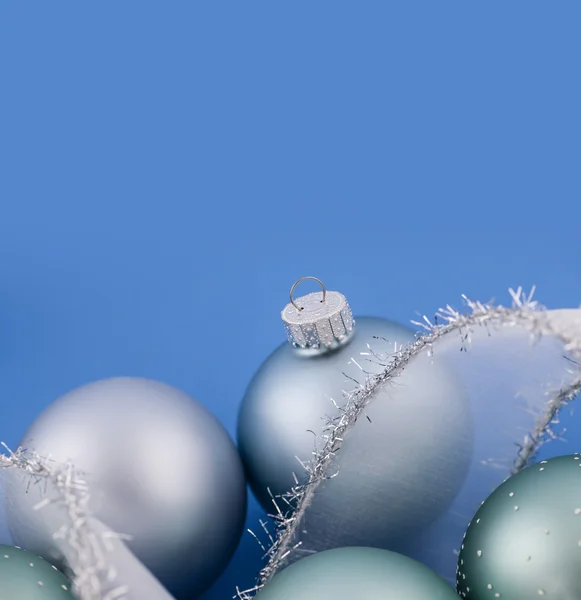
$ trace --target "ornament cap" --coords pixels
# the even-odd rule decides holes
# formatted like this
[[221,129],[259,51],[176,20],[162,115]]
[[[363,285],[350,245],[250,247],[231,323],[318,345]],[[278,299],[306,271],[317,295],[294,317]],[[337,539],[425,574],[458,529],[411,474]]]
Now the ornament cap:
[[[301,278],[295,282],[290,291],[290,302],[283,310],[281,314],[289,342],[297,348],[330,349],[344,343],[352,333],[355,324],[350,307],[345,296],[339,292],[327,290],[322,282],[316,277],[307,276]],[[307,279],[316,281],[321,285],[322,291],[308,294],[296,299],[293,296],[296,286],[302,281]]]

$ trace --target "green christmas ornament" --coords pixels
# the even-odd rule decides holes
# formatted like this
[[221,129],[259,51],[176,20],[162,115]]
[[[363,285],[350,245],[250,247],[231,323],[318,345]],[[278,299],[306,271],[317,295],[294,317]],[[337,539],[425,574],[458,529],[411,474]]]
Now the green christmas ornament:
[[416,561],[400,554],[381,549],[362,547],[343,547],[319,552],[301,559],[275,575],[256,596],[256,600],[439,600],[458,600],[458,596],[452,588],[432,570]]
[[27,551],[17,547],[5,545],[0,545],[0,600],[75,600],[71,590],[72,585],[69,579],[45,560]]
[[457,590],[461,597],[470,600],[531,600],[535,598],[562,600],[581,600],[581,454],[557,457],[532,465],[508,479],[495,490],[481,506],[469,526],[462,543],[457,570]]

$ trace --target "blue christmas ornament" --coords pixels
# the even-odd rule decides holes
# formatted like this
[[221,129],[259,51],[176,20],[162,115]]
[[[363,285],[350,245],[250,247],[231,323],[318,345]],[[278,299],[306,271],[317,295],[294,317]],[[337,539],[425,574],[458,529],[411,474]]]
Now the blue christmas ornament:
[[[472,416],[466,392],[448,366],[436,357],[420,356],[390,385],[384,385],[346,434],[333,458],[333,470],[338,476],[319,485],[300,528],[302,545],[294,555],[346,546],[371,546],[390,549],[418,534],[445,511],[463,485],[472,458],[473,428]],[[324,446],[325,416],[340,420],[346,400],[344,392],[364,383],[369,373],[380,374],[394,349],[415,342],[414,331],[382,318],[360,317],[354,321],[348,304],[343,294],[323,290],[294,300],[291,292],[291,302],[282,313],[290,343],[283,344],[271,354],[261,366],[248,387],[240,409],[238,428],[239,447],[252,489],[264,508],[270,513],[276,512],[271,497],[288,493],[299,482],[304,482],[308,475],[298,460],[308,463],[315,449]],[[277,502],[283,511],[289,508],[280,498]]]
[[256,596],[256,600],[434,600],[457,600],[458,596],[450,586],[434,572],[420,563],[397,553],[374,548],[358,547],[347,547],[322,552],[303,558],[274,576]]
[[69,579],[52,565],[43,559],[21,548],[5,545],[0,545],[0,600],[75,600],[71,591],[72,585]]
[[466,533],[459,556],[457,575],[457,588],[459,595],[468,600],[530,600],[534,598],[543,598],[559,600],[576,600],[581,598],[581,455],[568,455],[554,458],[529,466],[500,485],[483,504],[474,517]]

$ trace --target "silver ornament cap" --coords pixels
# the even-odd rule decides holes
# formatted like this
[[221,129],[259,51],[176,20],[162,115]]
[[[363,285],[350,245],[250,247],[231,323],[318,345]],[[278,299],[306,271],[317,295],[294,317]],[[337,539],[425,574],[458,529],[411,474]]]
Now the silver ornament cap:
[[[317,277],[305,276],[295,282],[290,291],[290,302],[283,310],[281,314],[289,342],[296,347],[304,349],[329,349],[342,344],[347,340],[353,331],[355,323],[350,307],[345,296],[337,291],[328,291]],[[308,294],[297,299],[293,297],[296,286],[303,280],[314,280],[321,285],[322,291]]]

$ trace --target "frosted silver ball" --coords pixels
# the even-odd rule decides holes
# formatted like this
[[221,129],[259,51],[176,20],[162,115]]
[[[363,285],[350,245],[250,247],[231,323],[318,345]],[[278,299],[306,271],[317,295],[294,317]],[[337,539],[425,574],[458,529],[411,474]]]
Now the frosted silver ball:
[[[299,538],[302,544],[294,556],[344,546],[370,546],[396,551],[446,511],[463,485],[471,463],[474,437],[471,407],[464,387],[445,363],[424,353],[413,360],[400,376],[382,386],[353,427],[346,434],[327,475],[338,475],[320,484],[301,524]],[[326,416],[340,416],[340,411],[331,403],[344,404],[343,390],[353,390],[367,378],[366,372],[380,373],[394,347],[413,342],[416,338],[410,329],[384,319],[359,317],[351,340],[338,350],[318,354],[295,349],[289,344],[283,344],[262,364],[249,386],[240,409],[238,428],[239,446],[253,491],[267,512],[274,513],[271,494],[275,496],[289,492],[297,479],[303,483],[308,476],[297,460],[309,462],[315,447],[321,448],[325,442],[322,432]],[[281,509],[289,508],[280,499]]]
[[[224,569],[235,549],[241,535],[246,511],[246,491],[242,465],[234,444],[218,420],[203,406],[181,391],[160,382],[138,378],[113,378],[92,383],[76,389],[59,399],[43,411],[23,436],[21,445],[60,462],[71,461],[77,469],[84,473],[91,487],[91,509],[97,518],[115,531],[131,535],[128,545],[133,552],[173,594],[193,598],[208,587]],[[43,497],[42,485],[29,485],[30,481],[21,476],[20,485],[12,484],[8,490],[9,523],[14,539],[21,546],[39,555],[54,559],[54,545],[48,531],[42,525],[42,510],[33,511],[33,506]]]

